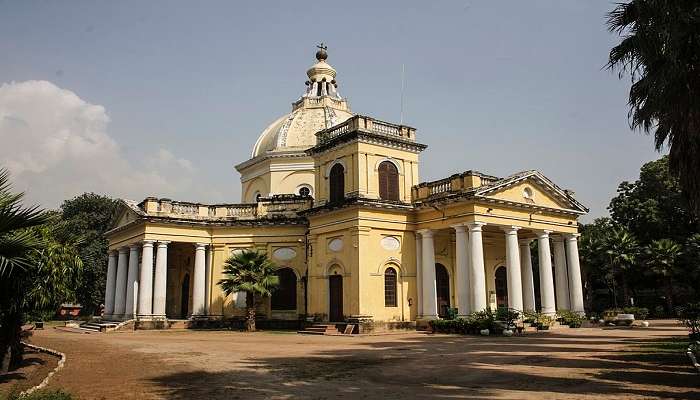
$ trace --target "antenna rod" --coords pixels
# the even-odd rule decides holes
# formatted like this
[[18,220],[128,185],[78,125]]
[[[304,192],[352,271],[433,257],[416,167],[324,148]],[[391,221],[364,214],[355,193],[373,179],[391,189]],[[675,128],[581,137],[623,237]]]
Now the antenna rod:
[[400,110],[400,123],[402,126],[403,122],[403,118],[404,100],[405,77],[405,64],[402,63],[401,87],[401,91]]

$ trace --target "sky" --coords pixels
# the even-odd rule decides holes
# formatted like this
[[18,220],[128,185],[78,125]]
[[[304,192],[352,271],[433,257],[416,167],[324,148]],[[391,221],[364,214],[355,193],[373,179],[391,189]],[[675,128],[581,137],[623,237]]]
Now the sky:
[[606,215],[606,208],[620,181],[637,179],[641,164],[658,158],[650,136],[629,130],[626,101],[630,82],[605,69],[607,53],[620,40],[605,29],[605,16],[614,3],[596,0],[462,1],[389,1],[317,2],[145,1],[0,1],[0,165],[11,171],[14,189],[27,192],[26,202],[52,208],[85,191],[138,200],[152,196],[207,203],[240,202],[240,178],[233,166],[247,159],[259,134],[269,123],[291,110],[291,104],[304,92],[305,72],[313,63],[318,42],[328,44],[328,62],[336,68],[340,94],[348,98],[354,112],[398,123],[401,112],[401,70],[405,66],[404,123],[417,128],[418,140],[429,145],[421,157],[421,180],[433,180],[471,169],[498,176],[536,168],[562,187],[573,190],[590,211],[583,221]]

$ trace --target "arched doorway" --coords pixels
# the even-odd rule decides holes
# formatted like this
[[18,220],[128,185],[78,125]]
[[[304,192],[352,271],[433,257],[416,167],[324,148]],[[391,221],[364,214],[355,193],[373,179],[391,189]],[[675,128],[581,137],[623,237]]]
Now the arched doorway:
[[271,310],[297,310],[297,295],[296,290],[297,278],[295,272],[290,268],[282,268],[277,271],[277,275],[279,278],[279,287],[272,293],[271,300]]
[[503,266],[501,266],[496,269],[495,274],[495,282],[496,296],[497,308],[508,307],[507,275],[506,268]]
[[181,286],[181,298],[180,317],[183,319],[187,318],[189,309],[189,297],[190,289],[189,291],[190,283],[190,275],[185,273]]
[[446,317],[448,313],[447,311],[450,307],[450,286],[449,275],[445,266],[437,262],[435,265],[437,300],[438,313],[440,317]]
[[329,321],[334,322],[339,322],[343,321],[343,280],[341,275],[329,275]]

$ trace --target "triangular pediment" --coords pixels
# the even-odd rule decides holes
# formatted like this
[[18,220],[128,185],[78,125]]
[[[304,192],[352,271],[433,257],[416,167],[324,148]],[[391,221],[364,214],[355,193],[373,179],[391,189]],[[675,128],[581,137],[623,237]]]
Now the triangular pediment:
[[112,229],[115,229],[127,225],[135,221],[145,213],[141,210],[135,202],[128,200],[120,200],[121,206],[119,210],[116,215],[115,222]]
[[582,214],[588,212],[587,208],[577,201],[570,192],[563,190],[543,175],[537,171],[525,171],[497,181],[490,185],[477,190],[476,195],[481,197],[532,206],[571,211]]

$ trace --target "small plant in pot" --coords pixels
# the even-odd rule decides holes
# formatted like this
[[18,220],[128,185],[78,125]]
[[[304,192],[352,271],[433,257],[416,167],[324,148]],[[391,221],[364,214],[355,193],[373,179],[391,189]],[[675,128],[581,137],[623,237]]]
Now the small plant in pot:
[[538,313],[538,316],[536,322],[536,326],[538,330],[549,330],[550,326],[553,324],[554,320],[551,316],[540,313]]
[[511,308],[498,308],[496,315],[496,319],[503,322],[505,327],[503,330],[503,335],[508,336],[512,336],[514,328],[516,328],[515,323],[520,317],[520,313],[518,310]]

